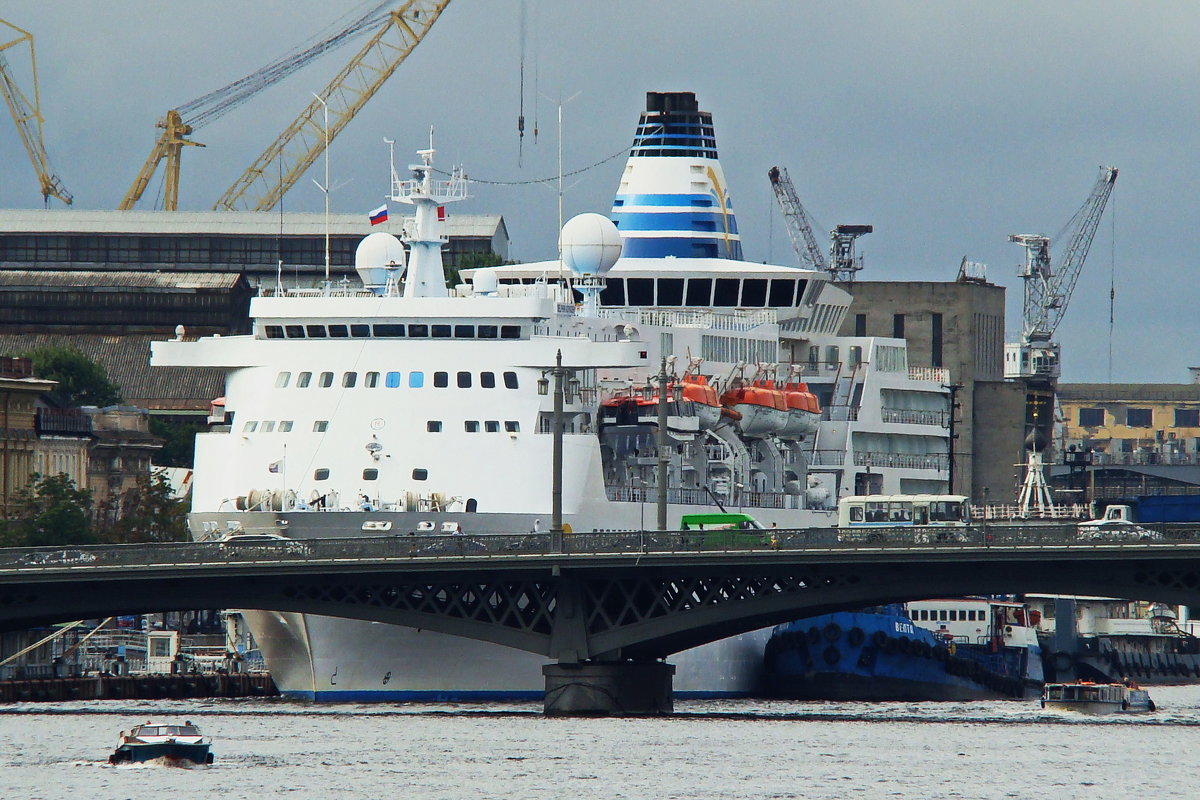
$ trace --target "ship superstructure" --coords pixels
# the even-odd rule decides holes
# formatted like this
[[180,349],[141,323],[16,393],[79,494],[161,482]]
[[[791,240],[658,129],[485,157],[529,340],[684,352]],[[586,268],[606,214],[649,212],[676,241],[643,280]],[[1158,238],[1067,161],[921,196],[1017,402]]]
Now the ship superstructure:
[[[463,284],[447,288],[440,279],[441,207],[466,195],[458,177],[435,182],[431,146],[405,181],[394,176],[392,199],[415,205],[416,216],[403,224],[408,252],[389,234],[372,234],[358,248],[363,287],[330,284],[318,290],[275,289],[251,300],[252,334],[156,343],[153,364],[222,367],[227,375],[223,414],[210,431],[198,435],[191,526],[196,538],[215,538],[232,532],[281,529],[296,538],[461,530],[475,536],[550,528],[553,399],[538,389],[558,360],[571,371],[563,412],[562,520],[573,531],[648,528],[660,488],[667,493],[668,519],[733,505],[783,529],[833,525],[837,497],[865,484],[886,492],[918,491],[946,480],[945,376],[910,372],[903,340],[835,336],[851,298],[820,272],[741,261],[740,237],[716,153],[711,118],[689,93],[651,93],[611,213],[625,249],[615,264],[586,269],[570,252],[608,246],[599,240],[562,238],[567,258],[469,271]],[[498,646],[397,627],[304,615],[248,612],[247,617],[282,692],[318,699],[540,696],[541,658]],[[765,630],[677,655],[676,693],[740,694],[755,688]],[[658,486],[657,397],[669,393],[667,486]]]

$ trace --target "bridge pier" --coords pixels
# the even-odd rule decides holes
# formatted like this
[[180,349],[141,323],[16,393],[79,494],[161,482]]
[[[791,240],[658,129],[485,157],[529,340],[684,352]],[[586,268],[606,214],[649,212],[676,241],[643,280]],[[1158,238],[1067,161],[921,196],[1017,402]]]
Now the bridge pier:
[[545,680],[544,713],[552,716],[627,715],[661,715],[673,713],[672,684],[676,666],[660,661],[589,662],[547,664],[543,669]]

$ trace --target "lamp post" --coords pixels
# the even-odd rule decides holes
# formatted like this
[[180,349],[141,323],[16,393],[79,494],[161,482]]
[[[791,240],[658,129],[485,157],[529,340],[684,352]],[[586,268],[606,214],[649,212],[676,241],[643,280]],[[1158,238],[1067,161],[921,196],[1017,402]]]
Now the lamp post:
[[574,370],[562,367],[562,353],[559,349],[556,353],[555,366],[542,371],[542,377],[537,383],[539,395],[545,395],[551,392],[549,376],[553,379],[552,394],[553,398],[552,423],[552,490],[551,549],[561,553],[564,529],[562,515],[563,451],[563,411],[565,395],[564,378]]
[[659,377],[659,394],[656,443],[658,452],[656,480],[657,486],[657,531],[667,531],[667,495],[670,454],[667,436],[667,415],[668,391],[665,355],[661,362]]

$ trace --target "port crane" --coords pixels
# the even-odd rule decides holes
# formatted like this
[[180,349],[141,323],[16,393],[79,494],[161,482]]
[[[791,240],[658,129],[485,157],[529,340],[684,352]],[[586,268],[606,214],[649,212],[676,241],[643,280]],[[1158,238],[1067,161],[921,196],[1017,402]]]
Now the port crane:
[[161,161],[167,160],[164,210],[177,210],[180,156],[184,146],[200,144],[186,137],[203,124],[218,118],[254,95],[361,33],[375,31],[344,67],[222,195],[212,210],[271,210],[363,106],[371,99],[431,28],[451,0],[408,0],[389,10],[390,2],[383,2],[307,48],[283,56],[254,73],[170,111],[156,124],[162,131],[150,155],[118,207],[128,211],[139,201]]
[[[43,118],[41,112],[34,43],[32,34],[0,18],[0,88],[29,158],[38,177],[44,202],[48,204],[49,197],[53,196],[69,206],[73,203],[73,197],[50,166],[42,135]],[[32,96],[22,91],[7,60],[6,51],[12,51],[24,45],[28,45],[29,60],[32,70]],[[15,38],[4,40],[13,33],[17,33]]]
[[785,168],[774,166],[767,173],[777,200],[783,214],[794,249],[802,263],[814,269],[829,272],[834,280],[852,281],[856,272],[862,268],[862,259],[854,254],[854,242],[860,236],[873,231],[873,225],[838,225],[830,234],[831,244],[828,262],[814,236],[812,220],[803,205]]
[[1019,342],[1005,345],[1005,377],[1022,379],[1026,388],[1026,441],[1027,459],[1024,479],[1018,493],[1018,508],[1025,517],[1052,513],[1051,493],[1045,478],[1043,453],[1052,440],[1056,386],[1061,372],[1060,347],[1053,335],[1065,312],[1117,178],[1118,170],[1112,167],[1101,167],[1098,177],[1086,201],[1064,227],[1056,239],[1068,241],[1056,266],[1051,255],[1051,238],[1041,234],[1012,234],[1008,240],[1025,247],[1025,262],[1018,272],[1024,287],[1022,329]]

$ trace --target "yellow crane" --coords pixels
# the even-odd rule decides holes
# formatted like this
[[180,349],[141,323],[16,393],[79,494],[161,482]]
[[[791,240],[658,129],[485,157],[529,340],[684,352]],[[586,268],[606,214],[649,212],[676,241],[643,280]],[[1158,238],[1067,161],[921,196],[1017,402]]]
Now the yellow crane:
[[[50,167],[42,136],[42,119],[33,38],[30,33],[0,18],[0,35],[12,36],[5,29],[17,32],[17,37],[6,41],[0,39],[0,88],[28,155],[38,176],[44,203],[52,195],[69,206],[73,201],[73,197]],[[32,68],[32,99],[20,89],[6,59],[5,52],[28,43],[30,63]]]
[[[197,144],[185,137],[201,125],[216,118],[335,47],[370,29],[375,33],[328,85],[218,200],[213,210],[270,210],[392,74],[428,31],[451,0],[407,0],[389,11],[390,2],[382,2],[340,29],[301,51],[289,53],[256,72],[171,111],[156,124],[163,130],[150,156],[120,204],[121,210],[134,207],[163,158],[168,164],[164,209],[177,209],[179,155],[184,145]],[[325,128],[326,109],[321,104],[327,105],[329,124]]]

